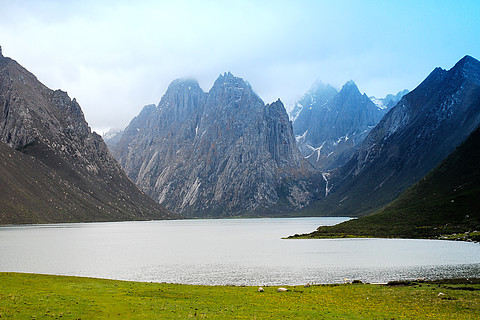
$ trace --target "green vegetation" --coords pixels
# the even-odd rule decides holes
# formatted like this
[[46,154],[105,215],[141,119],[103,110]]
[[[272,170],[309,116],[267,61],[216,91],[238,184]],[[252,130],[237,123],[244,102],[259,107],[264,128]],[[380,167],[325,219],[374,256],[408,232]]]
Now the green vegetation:
[[470,241],[480,241],[480,129],[477,129],[462,145],[424,178],[408,189],[397,199],[379,211],[371,215],[352,220],[333,226],[319,227],[315,232],[305,235],[296,235],[291,238],[327,238],[350,237],[368,237],[427,238]]
[[477,319],[480,312],[480,281],[458,281],[442,283],[397,282],[386,285],[355,284],[299,286],[289,287],[287,292],[277,292],[275,287],[265,287],[265,292],[257,292],[257,287],[201,286],[131,282],[72,277],[9,273],[0,273],[0,319],[100,319],[107,318],[130,319],[187,319],[191,318],[208,319],[273,319],[288,318],[311,319]]

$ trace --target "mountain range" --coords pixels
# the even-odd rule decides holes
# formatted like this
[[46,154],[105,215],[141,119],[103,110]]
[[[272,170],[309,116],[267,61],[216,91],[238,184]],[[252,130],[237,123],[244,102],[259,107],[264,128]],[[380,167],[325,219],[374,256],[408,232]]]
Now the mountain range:
[[[100,136],[91,130],[77,101],[61,90],[51,90],[15,61],[2,55],[0,47],[0,224],[165,219],[180,217],[172,212],[190,217],[325,215],[362,216],[377,212],[365,221],[387,224],[404,219],[431,226],[430,231],[441,229],[446,232],[478,227],[477,195],[478,191],[478,129],[480,125],[480,62],[467,55],[448,71],[437,67],[414,91],[390,95],[383,99],[369,98],[360,92],[353,81],[348,81],[339,92],[328,85],[318,84],[299,101],[291,114],[293,126],[281,100],[266,105],[246,81],[229,73],[221,74],[208,92],[204,92],[195,80],[179,79],[172,82],[158,104],[145,106],[123,131],[108,139],[110,151]],[[407,232],[421,237],[417,224]]]
[[312,211],[320,215],[324,214],[350,216],[362,215],[373,212],[392,201],[407,188],[424,176],[452,152],[480,125],[480,62],[469,56],[465,56],[451,69],[447,71],[437,67],[416,89],[406,95],[390,110],[370,133],[359,148],[345,165],[331,172],[329,176],[329,197],[318,203]]
[[389,95],[384,99],[376,99],[377,105],[365,94],[361,94],[354,81],[348,81],[339,92],[331,86],[320,82],[305,94],[295,105],[291,113],[291,118],[293,122],[293,127],[299,149],[306,159],[320,171],[325,172],[340,167],[348,161],[356,149],[363,141],[373,127],[379,122],[389,109],[402,95],[405,91],[400,92],[397,96]]
[[123,170],[111,155],[101,137],[90,130],[79,105],[75,99],[71,100],[65,91],[48,89],[33,75],[15,61],[2,55],[0,50],[0,158],[2,162],[0,181],[1,190],[0,195],[0,223],[72,222],[157,219],[172,218],[176,216],[156,203],[142,192],[128,179]]
[[188,216],[276,215],[286,214],[302,208],[323,196],[324,184],[323,178],[302,156],[296,146],[292,128],[283,104],[280,100],[266,105],[246,81],[229,73],[220,75],[209,92],[204,92],[195,80],[181,79],[173,81],[157,106],[151,105],[145,107],[138,116],[134,118],[110,149],[122,165],[131,179],[151,197],[169,209]]

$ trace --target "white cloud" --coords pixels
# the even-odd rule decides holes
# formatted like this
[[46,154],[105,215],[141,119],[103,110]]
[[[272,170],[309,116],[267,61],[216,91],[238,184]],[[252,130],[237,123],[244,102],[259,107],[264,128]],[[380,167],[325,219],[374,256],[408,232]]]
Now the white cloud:
[[[230,71],[250,82],[255,90],[267,103],[280,98],[288,104],[299,98],[318,78],[339,87],[346,81],[354,79],[362,92],[379,96],[405,88],[412,89],[437,65],[448,67],[443,63],[453,63],[465,54],[480,54],[477,38],[479,23],[473,17],[464,19],[465,29],[473,29],[472,33],[460,38],[456,32],[447,35],[449,40],[462,45],[448,47],[448,53],[437,49],[445,39],[444,29],[463,30],[457,20],[449,24],[444,22],[432,31],[432,20],[439,17],[443,11],[424,7],[413,2],[401,6],[367,1],[359,3],[354,1],[153,1],[49,1],[4,1],[1,6],[3,13],[0,22],[0,41],[4,54],[15,59],[32,72],[51,89],[62,88],[79,101],[90,125],[99,131],[126,126],[145,104],[158,102],[171,81],[180,77],[192,77],[197,79],[204,90],[208,91],[219,73]],[[472,43],[474,52],[461,52]],[[423,24],[422,17],[429,15],[427,27]],[[448,14],[459,13],[449,8]]]

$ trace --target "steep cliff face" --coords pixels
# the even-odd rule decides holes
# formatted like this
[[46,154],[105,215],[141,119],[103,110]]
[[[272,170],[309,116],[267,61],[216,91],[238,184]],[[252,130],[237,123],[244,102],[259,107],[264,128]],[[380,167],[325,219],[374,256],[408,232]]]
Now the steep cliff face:
[[365,138],[373,127],[377,124],[386,112],[386,109],[379,108],[364,94],[362,95],[353,81],[348,81],[338,93],[331,87],[321,84],[320,87],[315,87],[306,94],[297,104],[296,109],[301,105],[301,110],[297,112],[293,125],[298,147],[306,159],[319,170],[326,171],[339,167],[347,162],[358,146]]
[[320,210],[341,214],[356,215],[372,211],[391,201],[409,186],[429,172],[473,132],[480,125],[480,62],[466,55],[449,72],[437,67],[415,90],[403,97],[400,101],[369,134],[362,145],[349,162],[335,173],[331,178],[332,196],[323,203]]
[[[52,91],[38,81],[36,77],[10,58],[0,56],[0,140],[10,147],[33,157],[44,164],[67,183],[75,186],[76,192],[85,194],[92,198],[95,205],[89,208],[83,206],[77,210],[60,206],[56,209],[65,215],[57,215],[53,220],[43,217],[49,222],[114,220],[164,218],[171,216],[169,212],[159,206],[139,190],[127,177],[124,172],[109,152],[105,144],[99,135],[92,133],[76,100],[71,100],[66,93],[60,90]],[[29,213],[43,208],[29,208]],[[24,217],[22,222],[28,222],[28,212]],[[86,216],[84,211],[90,211]]]
[[169,87],[157,107],[147,106],[126,128],[120,140],[111,150],[129,175],[143,190],[169,209],[191,216],[228,216],[242,214],[282,214],[301,208],[319,197],[323,183],[311,166],[303,160],[296,146],[291,125],[281,100],[266,106],[249,84],[227,72],[218,78],[208,93],[203,92],[196,81],[188,80],[175,80]]

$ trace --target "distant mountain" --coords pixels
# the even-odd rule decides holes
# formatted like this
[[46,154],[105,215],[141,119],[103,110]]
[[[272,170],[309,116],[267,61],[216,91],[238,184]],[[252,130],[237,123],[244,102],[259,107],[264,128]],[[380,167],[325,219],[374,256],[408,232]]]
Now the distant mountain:
[[379,108],[364,94],[362,95],[353,81],[348,81],[338,93],[332,86],[321,84],[314,87],[298,102],[292,112],[295,112],[293,118],[293,127],[299,149],[305,158],[319,170],[326,171],[336,168],[346,163],[358,146],[365,138],[373,127],[377,124],[386,112],[386,109]]
[[102,136],[103,139],[109,148],[111,148],[118,143],[123,133],[123,130],[110,129],[109,131],[105,132]]
[[179,79],[172,82],[157,107],[153,105],[147,106],[131,122],[123,133],[120,140],[111,150],[125,169],[130,178],[148,194],[168,208],[188,216],[275,215],[286,214],[304,207],[323,195],[325,186],[322,177],[305,161],[296,147],[292,128],[281,100],[267,105],[257,96],[247,82],[227,72],[218,78],[209,92],[205,93],[194,80]]
[[438,164],[472,133],[480,125],[480,62],[467,55],[448,71],[437,68],[414,90],[403,97],[397,105],[389,111],[381,121],[370,133],[353,157],[342,167],[330,175],[329,180],[330,195],[326,200],[318,204],[314,210],[317,214],[350,215],[361,215],[374,211],[390,202],[407,188],[426,174]]
[[[297,122],[298,127],[308,127],[311,117],[312,110],[320,108],[329,100],[335,96],[338,92],[336,89],[329,85],[322,82],[318,82],[297,102],[296,102],[290,114],[290,118],[293,122]],[[298,117],[302,114],[299,120]]]
[[429,238],[469,240],[480,241],[480,127],[469,138],[424,178],[408,189],[397,199],[375,214],[348,221],[335,226],[325,227],[319,227],[317,231],[304,237],[342,237],[347,236],[366,237]]
[[403,96],[409,93],[409,89],[405,89],[401,91],[399,91],[396,95],[390,94],[389,94],[384,98],[377,98],[374,96],[369,97],[372,101],[378,108],[382,109],[386,109],[387,111],[392,108],[400,101]]
[[105,144],[99,135],[92,133],[76,100],[71,100],[65,92],[58,90],[52,91],[38,81],[36,77],[10,58],[3,57],[0,50],[0,117],[1,121],[0,132],[1,152],[4,162],[3,170],[11,168],[2,174],[2,209],[0,223],[67,222],[128,220],[169,218],[174,216],[140,191],[127,177],[116,161],[109,153]]

